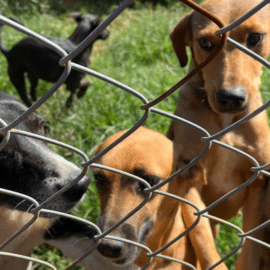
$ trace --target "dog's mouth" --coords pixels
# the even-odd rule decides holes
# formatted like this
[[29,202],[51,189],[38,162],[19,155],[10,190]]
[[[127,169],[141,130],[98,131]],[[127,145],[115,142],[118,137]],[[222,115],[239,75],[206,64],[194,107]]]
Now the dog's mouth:
[[238,114],[244,112],[248,109],[248,108],[247,104],[246,106],[244,106],[240,108],[236,109],[237,108],[230,108],[226,109],[222,108],[218,108],[219,113],[229,114],[233,115],[234,114]]
[[[111,259],[111,262],[116,265],[120,266],[129,265],[131,263],[133,263],[133,259],[130,259],[132,258],[128,256],[124,256],[126,257],[123,257],[119,259]],[[133,256],[131,257],[133,258]],[[134,258],[135,260],[135,257]]]
[[209,104],[207,94],[205,88],[201,87],[198,87],[197,90],[197,94],[202,104],[204,104],[208,106],[209,106]]
[[123,265],[127,262],[127,258],[125,258],[118,260],[114,261],[115,264],[119,265]]

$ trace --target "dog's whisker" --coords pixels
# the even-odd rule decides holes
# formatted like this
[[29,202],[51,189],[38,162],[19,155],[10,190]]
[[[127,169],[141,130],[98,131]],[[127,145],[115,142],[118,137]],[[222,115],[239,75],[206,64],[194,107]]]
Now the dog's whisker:
[[26,201],[28,200],[25,199],[21,201],[14,207],[15,211],[19,206],[20,205]]
[[53,237],[53,235],[50,231],[49,228],[46,228],[46,232],[52,237]]
[[26,212],[29,213],[31,210],[32,207],[33,209],[34,205],[35,204],[31,204],[27,210]]

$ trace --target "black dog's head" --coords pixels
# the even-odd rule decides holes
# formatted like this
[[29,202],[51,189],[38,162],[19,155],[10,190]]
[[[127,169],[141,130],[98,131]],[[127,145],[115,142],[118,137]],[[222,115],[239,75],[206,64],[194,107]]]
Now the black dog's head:
[[[10,140],[0,153],[0,164],[1,178],[0,187],[9,190],[25,194],[31,196],[40,203],[46,200],[52,195],[71,182],[80,175],[81,171],[78,167],[53,151],[42,141],[24,136],[11,133]],[[89,182],[88,176],[84,176],[81,180],[70,189],[45,206],[45,208],[66,212],[70,210],[76,203],[80,201],[88,186]],[[22,104],[15,99],[4,93],[0,92],[0,118],[9,124],[19,117],[23,113],[28,109]],[[34,113],[15,127],[18,129],[40,135],[44,135],[44,121],[42,117]],[[0,204],[15,209],[27,211],[31,205],[31,203],[13,196],[4,195],[0,193]]]
[[[73,34],[69,38],[73,43],[78,44],[82,41],[92,32],[102,23],[102,19],[95,15],[89,14],[83,15],[80,13],[75,12],[70,14],[71,17],[74,18],[78,25]],[[105,28],[96,38],[95,40],[100,39],[106,40],[109,36],[109,31]]]

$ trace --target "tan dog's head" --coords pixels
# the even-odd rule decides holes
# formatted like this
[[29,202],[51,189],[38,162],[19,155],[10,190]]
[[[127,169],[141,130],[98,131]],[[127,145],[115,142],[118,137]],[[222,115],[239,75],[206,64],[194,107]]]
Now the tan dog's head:
[[[262,65],[257,61],[239,50],[226,40],[224,48],[201,72],[202,87],[205,89],[210,107],[215,113],[229,113],[233,114],[252,110],[260,104],[260,96],[259,92],[260,78],[262,71]],[[193,11],[187,15],[182,19],[171,33],[171,37],[175,51],[182,67],[186,65],[188,60],[185,47],[190,46],[193,52],[194,60],[196,64],[201,63],[216,48],[220,41],[220,37],[216,36],[215,33],[219,29],[217,25],[198,13]],[[270,51],[269,35],[270,37],[269,23],[270,19],[269,4],[263,9],[229,32],[228,36],[266,59]],[[231,23],[243,15],[261,1],[258,0],[207,0],[201,5],[207,10],[219,18],[226,25]]]
[[[98,163],[130,173],[140,177],[147,181],[151,186],[156,184],[170,176],[172,169],[172,160],[173,156],[172,149],[172,142],[163,135],[155,131],[141,127],[131,135],[101,158]],[[143,191],[144,185],[137,181],[115,173],[95,168],[94,173],[99,194],[100,195],[102,215],[98,223],[102,231],[107,230],[130,212],[143,201],[146,195]],[[153,195],[148,203],[140,210],[112,232],[110,235],[117,236],[137,242],[144,243],[150,233],[156,218],[157,212],[163,196],[158,195]],[[109,241],[103,239],[97,249],[101,255],[105,257],[115,265],[123,266],[132,262],[137,258],[141,250],[135,246],[118,241]],[[114,135],[99,145],[96,153],[99,153],[127,131],[123,131]],[[159,190],[167,191],[167,185],[166,185]]]

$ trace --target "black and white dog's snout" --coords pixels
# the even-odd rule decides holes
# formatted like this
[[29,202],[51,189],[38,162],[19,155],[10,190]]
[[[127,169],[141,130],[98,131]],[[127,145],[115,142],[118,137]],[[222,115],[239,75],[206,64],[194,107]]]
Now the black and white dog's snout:
[[[40,190],[37,195],[42,203],[47,198],[45,197],[50,196],[59,191],[68,187],[70,188],[59,193],[61,194],[55,199],[46,205],[45,208],[62,211],[69,211],[77,203],[82,199],[87,189],[90,182],[90,178],[85,174],[78,182],[77,179],[82,175],[82,170],[72,163],[66,160],[60,156],[55,153],[51,153],[48,161],[47,159],[47,166],[48,170],[53,167],[53,176],[49,172],[49,177],[44,179]],[[44,196],[47,192],[47,196]]]
[[65,199],[72,203],[77,203],[82,197],[86,191],[90,181],[89,177],[87,175],[83,176],[77,183],[76,179],[81,176],[82,172],[76,165],[66,160],[66,159],[49,149],[43,143],[40,147],[46,147],[44,152],[44,149],[40,149],[40,152],[43,152],[43,158],[46,165],[44,169],[48,171],[48,177],[44,181],[44,186],[46,186],[53,191],[56,192],[62,189],[66,186],[76,182],[72,187],[65,191],[62,195]]
[[[76,203],[81,200],[83,196],[87,189],[89,183],[89,179],[86,177],[85,177],[80,180],[80,181],[63,193],[62,197],[63,196],[72,203]],[[65,187],[65,184],[64,186],[59,184],[57,184],[57,189],[61,190],[61,189]],[[71,179],[72,182],[75,179]]]

